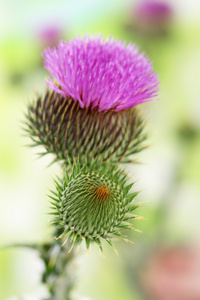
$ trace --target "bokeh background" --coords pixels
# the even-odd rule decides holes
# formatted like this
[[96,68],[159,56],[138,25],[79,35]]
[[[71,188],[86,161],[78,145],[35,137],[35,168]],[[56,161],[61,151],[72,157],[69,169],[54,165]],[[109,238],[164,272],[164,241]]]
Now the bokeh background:
[[[101,34],[105,37],[112,36],[136,43],[146,52],[152,60],[161,82],[159,100],[143,105],[144,114],[148,119],[149,143],[151,147],[138,155],[141,164],[126,166],[136,183],[134,188],[141,191],[136,200],[143,204],[137,212],[145,219],[135,221],[135,227],[142,231],[129,233],[129,238],[134,241],[135,245],[115,241],[120,256],[115,255],[114,251],[105,245],[105,257],[99,255],[99,251],[95,245],[86,255],[84,248],[79,254],[76,262],[77,280],[75,291],[77,299],[110,300],[140,300],[144,299],[163,300],[167,292],[170,300],[200,300],[200,170],[200,0],[184,0],[166,1],[172,10],[172,15],[165,25],[164,31],[146,32],[142,24],[142,19],[137,20],[133,9],[141,0],[60,0],[56,1],[34,0],[0,0],[0,246],[16,244],[29,244],[42,242],[52,236],[48,221],[48,198],[45,194],[53,184],[52,177],[60,172],[58,165],[47,167],[52,157],[37,159],[37,150],[28,148],[29,140],[24,134],[22,128],[26,106],[35,96],[36,92],[44,91],[47,72],[43,69],[41,54],[46,45],[55,45],[59,39],[70,39],[77,35],[92,34]],[[40,284],[40,277],[43,267],[36,251],[22,247],[9,247],[0,250],[0,299],[14,300],[19,299],[42,299],[46,292],[45,287]]]

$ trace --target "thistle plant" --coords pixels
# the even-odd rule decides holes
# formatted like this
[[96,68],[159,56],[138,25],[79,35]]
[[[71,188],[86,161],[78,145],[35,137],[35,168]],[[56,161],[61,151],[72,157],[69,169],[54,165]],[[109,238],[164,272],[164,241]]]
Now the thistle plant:
[[[124,230],[134,228],[132,222],[136,216],[134,212],[138,205],[134,201],[138,191],[131,191],[132,186],[124,169],[120,163],[126,163],[134,160],[134,154],[142,150],[145,146],[146,135],[145,128],[145,121],[137,105],[151,100],[156,97],[158,89],[158,79],[153,70],[152,65],[144,53],[139,53],[139,49],[132,44],[127,45],[123,42],[110,39],[105,40],[101,37],[76,38],[68,42],[60,42],[57,48],[47,48],[43,54],[45,67],[53,77],[47,80],[47,89],[44,95],[39,95],[35,101],[29,105],[26,117],[26,130],[33,142],[33,146],[43,145],[45,149],[44,154],[53,153],[56,161],[60,160],[63,171],[62,176],[55,179],[56,190],[49,193],[53,217],[51,223],[54,229],[51,246],[59,244],[60,253],[69,252],[84,241],[87,248],[96,243],[102,251],[104,240],[113,247],[113,238],[118,237],[127,240]],[[64,287],[65,294],[58,297],[55,286],[59,277],[63,272],[59,269],[61,274],[57,271],[52,285],[54,289],[50,290],[51,299],[71,299],[69,294]],[[43,278],[50,278],[51,270]],[[51,259],[49,255],[44,255],[44,247],[42,256]],[[67,286],[67,279],[63,281],[63,286]]]

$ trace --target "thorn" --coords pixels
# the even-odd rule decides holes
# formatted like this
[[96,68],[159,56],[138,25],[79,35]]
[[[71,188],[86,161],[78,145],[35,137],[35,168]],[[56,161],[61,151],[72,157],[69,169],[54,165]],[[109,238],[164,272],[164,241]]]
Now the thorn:
[[148,219],[142,216],[137,216],[133,219],[136,220],[146,220]]
[[72,243],[72,245],[69,251],[68,252],[69,254],[72,250],[74,245]]
[[143,232],[138,229],[132,228],[135,232],[141,233]]
[[124,241],[128,243],[135,244],[134,242],[124,237],[122,237]]
[[112,247],[117,256],[119,256],[117,249],[114,247]]
[[[63,243],[62,246],[63,247],[65,245],[68,240],[68,238],[66,238]],[[72,250],[70,248],[70,251],[68,253]]]
[[101,257],[105,258],[105,256],[102,250],[99,248],[100,256],[103,256]]
[[80,248],[80,243],[77,247],[77,254],[79,252]]

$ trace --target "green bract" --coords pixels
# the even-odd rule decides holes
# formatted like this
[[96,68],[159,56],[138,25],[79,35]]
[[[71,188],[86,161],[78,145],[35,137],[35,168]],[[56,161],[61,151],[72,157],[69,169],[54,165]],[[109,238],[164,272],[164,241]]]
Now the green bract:
[[124,175],[122,170],[117,169],[108,163],[102,163],[97,167],[96,163],[86,164],[81,169],[79,161],[73,166],[69,176],[67,169],[64,173],[64,178],[56,181],[56,185],[57,193],[53,192],[53,196],[51,196],[55,219],[52,221],[58,229],[62,227],[63,231],[59,238],[65,237],[73,242],[72,246],[79,243],[84,239],[88,249],[91,242],[96,242],[102,251],[101,239],[105,239],[112,246],[111,239],[115,236],[125,238],[121,232],[122,229],[128,229],[132,227],[130,220],[136,216],[131,213],[137,206],[132,202],[138,192],[132,193],[129,192],[133,184],[127,185],[127,175]]
[[99,111],[95,108],[90,107],[86,108],[81,108],[78,102],[63,96],[55,92],[51,92],[47,91],[44,97],[38,97],[37,101],[29,106],[27,117],[27,130],[34,143],[33,146],[42,145],[46,148],[46,153],[53,153],[57,160],[62,160],[73,163],[74,158],[79,157],[80,164],[83,165],[85,161],[85,155],[89,161],[92,157],[101,161],[122,162],[127,162],[131,161],[130,155],[138,152],[144,148],[144,141],[147,136],[143,133],[144,123],[138,109],[134,108],[127,109],[117,112],[111,109],[106,111]]

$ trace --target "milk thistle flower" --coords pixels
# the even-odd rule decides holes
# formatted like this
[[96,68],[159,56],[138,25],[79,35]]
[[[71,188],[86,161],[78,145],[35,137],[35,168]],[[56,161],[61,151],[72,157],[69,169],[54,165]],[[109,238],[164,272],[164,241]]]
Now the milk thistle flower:
[[35,145],[43,144],[48,152],[54,153],[57,159],[69,160],[73,163],[73,158],[79,156],[80,161],[85,162],[85,155],[88,159],[98,157],[102,160],[126,162],[130,160],[129,156],[144,148],[143,140],[147,137],[144,133],[144,123],[140,113],[135,106],[152,99],[156,96],[158,88],[158,79],[152,68],[152,64],[136,46],[130,44],[126,47],[125,42],[110,39],[104,40],[100,37],[85,37],[82,39],[78,38],[68,42],[60,42],[57,49],[48,48],[43,54],[45,67],[55,78],[54,82],[50,77],[47,85],[54,91],[47,91],[44,97],[39,97],[36,103],[30,106],[27,118],[30,135],[34,141]]
[[70,176],[67,170],[64,173],[64,177],[55,181],[57,192],[53,192],[50,196],[53,210],[53,215],[57,217],[51,222],[62,231],[61,235],[56,238],[62,238],[67,236],[66,240],[72,240],[72,246],[80,244],[84,239],[87,247],[93,242],[97,243],[102,251],[101,239],[105,239],[112,247],[111,239],[116,236],[125,239],[127,238],[121,233],[121,229],[134,229],[130,221],[137,216],[132,213],[138,206],[133,201],[138,192],[131,193],[129,192],[134,183],[127,184],[127,175],[115,166],[111,167],[109,163],[105,163],[97,165],[94,160],[90,165],[86,164],[81,168],[80,162],[75,162],[71,169]]

